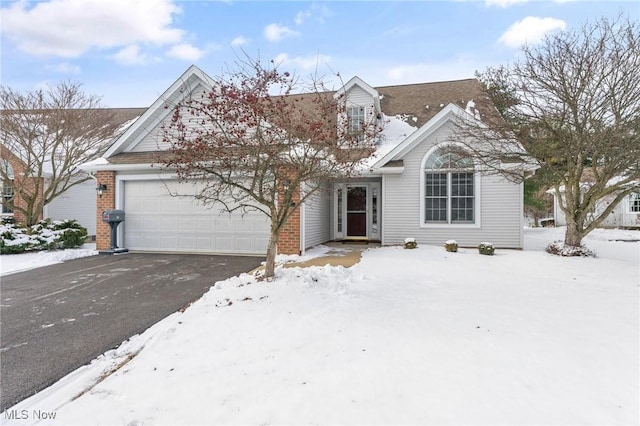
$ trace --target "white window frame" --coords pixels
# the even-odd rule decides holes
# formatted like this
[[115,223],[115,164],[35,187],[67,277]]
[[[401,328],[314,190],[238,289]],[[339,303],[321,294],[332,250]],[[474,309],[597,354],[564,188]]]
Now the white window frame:
[[[425,228],[476,229],[481,227],[481,177],[479,172],[477,166],[473,169],[442,169],[441,173],[447,173],[447,223],[430,222],[426,222],[426,164],[428,160],[437,150],[447,146],[458,146],[462,148],[461,144],[451,143],[444,143],[438,144],[429,149],[422,159],[419,170],[420,176],[420,228]],[[451,173],[462,172],[473,172],[474,184],[474,222],[451,222],[451,180]],[[437,173],[439,169],[430,169],[432,172]]]
[[639,192],[635,192],[630,194],[628,199],[627,208],[628,213],[635,214],[640,214],[640,190]]
[[13,186],[9,186],[5,187],[4,183],[0,183],[0,194],[2,198],[2,200],[0,200],[0,215],[5,216],[11,216],[14,214],[15,208],[11,211],[9,211],[5,212],[4,202],[5,198],[5,188],[11,188],[12,192],[11,199],[15,199],[15,194]]

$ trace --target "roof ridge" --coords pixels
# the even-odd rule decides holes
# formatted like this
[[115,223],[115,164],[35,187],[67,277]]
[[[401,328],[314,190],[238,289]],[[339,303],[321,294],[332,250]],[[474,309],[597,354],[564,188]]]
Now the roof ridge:
[[416,83],[406,83],[393,85],[379,86],[374,86],[375,89],[379,89],[399,87],[416,86],[433,85],[438,84],[455,83],[475,81],[478,82],[480,81],[476,78],[468,78],[464,79],[459,79],[439,81],[428,82]]

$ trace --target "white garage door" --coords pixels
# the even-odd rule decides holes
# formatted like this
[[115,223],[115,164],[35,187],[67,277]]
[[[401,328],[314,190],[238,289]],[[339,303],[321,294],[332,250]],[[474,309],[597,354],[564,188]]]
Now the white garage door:
[[124,231],[124,247],[134,250],[175,252],[257,254],[265,254],[269,236],[269,222],[265,215],[256,211],[243,215],[239,212],[231,214],[220,211],[220,205],[209,208],[197,203],[192,197],[178,197],[169,195],[169,191],[173,193],[185,194],[194,191],[193,186],[189,184],[180,184],[176,181],[142,180],[124,181],[124,200],[125,222],[120,225]]

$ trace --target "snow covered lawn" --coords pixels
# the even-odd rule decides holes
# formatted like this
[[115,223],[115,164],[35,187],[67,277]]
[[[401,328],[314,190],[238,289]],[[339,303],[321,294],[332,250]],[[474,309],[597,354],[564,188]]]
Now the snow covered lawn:
[[97,255],[98,253],[95,249],[95,243],[84,244],[81,248],[61,250],[33,252],[0,256],[0,275],[6,275],[12,273],[20,272],[53,264],[60,263],[65,261],[88,256]]
[[[586,242],[599,258],[560,258],[544,253],[544,246],[561,235],[562,229],[527,229],[525,251],[496,250],[495,256],[480,256],[475,249],[462,249],[452,254],[439,247],[419,245],[416,250],[388,247],[366,251],[360,264],[352,268],[322,267],[279,269],[276,282],[258,283],[248,274],[221,282],[185,312],[173,315],[50,388],[14,407],[27,412],[28,420],[4,422],[21,425],[36,421],[37,412],[56,415],[40,424],[496,424],[639,424],[640,243],[610,240],[640,240],[639,231],[596,231]],[[102,373],[102,380],[75,400],[70,401]]]

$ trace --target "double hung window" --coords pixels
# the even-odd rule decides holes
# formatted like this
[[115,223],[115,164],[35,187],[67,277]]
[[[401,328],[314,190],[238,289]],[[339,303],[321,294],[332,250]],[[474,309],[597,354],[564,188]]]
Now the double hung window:
[[632,213],[640,213],[640,192],[635,192],[637,193],[632,193],[629,198],[629,212]]
[[474,165],[472,159],[462,155],[461,151],[448,146],[444,146],[435,150],[426,160],[424,170],[424,198],[423,202],[424,224],[472,224],[476,222],[477,195],[476,191]]

